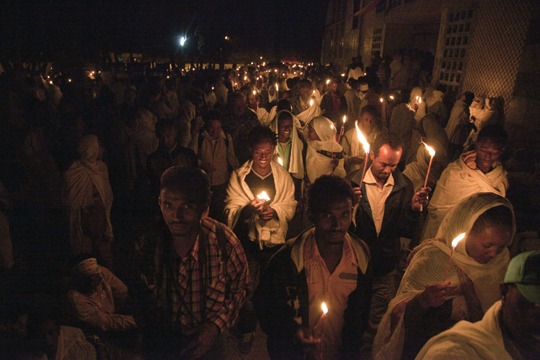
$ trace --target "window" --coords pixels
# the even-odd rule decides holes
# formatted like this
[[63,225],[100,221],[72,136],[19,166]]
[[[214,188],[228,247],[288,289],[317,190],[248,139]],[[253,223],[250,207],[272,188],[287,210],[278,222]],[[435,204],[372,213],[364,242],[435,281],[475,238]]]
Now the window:
[[454,91],[458,91],[462,77],[467,50],[473,14],[473,10],[462,10],[458,11],[449,11],[447,18],[446,30],[444,36],[444,46],[439,77],[439,82],[447,86],[447,88]]

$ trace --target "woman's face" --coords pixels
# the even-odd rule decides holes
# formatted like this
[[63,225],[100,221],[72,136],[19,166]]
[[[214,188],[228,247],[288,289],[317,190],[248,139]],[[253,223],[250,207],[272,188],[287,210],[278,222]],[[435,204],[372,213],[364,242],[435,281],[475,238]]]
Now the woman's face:
[[466,239],[466,248],[467,254],[480,264],[487,264],[497,255],[504,250],[505,247],[509,245],[512,239],[512,233],[510,229],[502,225],[490,225],[478,231],[471,231]]
[[282,144],[283,143],[287,142],[290,138],[292,129],[292,119],[290,118],[284,118],[279,121],[278,132],[279,140]]
[[253,168],[262,175],[265,175],[261,173],[266,171],[270,170],[271,164],[271,160],[274,153],[275,147],[270,141],[265,140],[255,145],[252,150]]

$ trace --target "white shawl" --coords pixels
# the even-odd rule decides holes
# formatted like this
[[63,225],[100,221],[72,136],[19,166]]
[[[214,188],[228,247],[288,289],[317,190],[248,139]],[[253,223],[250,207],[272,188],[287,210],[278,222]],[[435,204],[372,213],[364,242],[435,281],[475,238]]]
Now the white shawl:
[[[288,172],[294,177],[298,179],[303,179],[304,175],[304,162],[302,154],[304,145],[299,137],[298,132],[298,127],[293,125],[291,132],[291,147],[289,165]],[[273,121],[270,123],[269,128],[273,130],[278,135],[278,117],[281,112],[288,112],[291,116],[293,118],[293,122],[295,122],[294,115],[286,110],[282,110],[275,116]],[[279,154],[277,146],[274,155],[274,161]]]
[[507,173],[500,163],[496,163],[493,170],[485,174],[480,170],[475,169],[475,151],[462,154],[459,159],[449,164],[447,168],[442,173],[428,207],[429,211],[423,231],[422,239],[428,239],[434,237],[440,224],[447,212],[461,200],[470,195],[481,192],[491,192],[505,197],[508,184]]
[[330,175],[332,174],[343,178],[347,175],[344,166],[344,158],[340,159],[337,167],[334,170],[331,163],[331,158],[321,154],[317,151],[324,151],[336,154],[342,153],[343,148],[336,140],[336,129],[332,121],[323,116],[320,116],[313,119],[310,124],[313,128],[321,140],[307,140],[308,145],[306,157],[306,168],[309,181],[312,183],[319,177],[323,175]]
[[499,322],[499,318],[502,305],[501,301],[498,301],[487,311],[482,320],[475,323],[471,323],[463,320],[450,329],[430,339],[424,346],[417,356],[415,360],[430,359],[428,360],[459,359],[508,360],[514,359],[505,348],[503,335]]
[[[288,223],[293,217],[295,213],[297,202],[294,198],[294,185],[290,175],[286,170],[277,163],[271,162],[272,171],[276,192],[275,196],[269,206],[277,212],[277,218],[266,222],[259,219],[257,214],[250,220],[249,229],[249,236],[250,240],[258,242],[261,248],[264,242],[272,244],[281,244],[285,242],[288,227]],[[253,161],[249,160],[232,173],[227,191],[227,196],[225,208],[225,213],[227,217],[227,225],[233,230],[239,218],[242,209],[256,198],[245,181],[246,176],[251,172]]]
[[296,115],[296,118],[299,120],[301,128],[305,128],[314,118],[320,116],[322,112],[319,103],[318,104],[315,100],[313,105],[312,105],[307,109]]
[[72,250],[76,252],[83,250],[84,235],[81,226],[81,209],[86,206],[94,206],[93,193],[93,185],[98,191],[106,211],[107,221],[107,227],[105,235],[112,238],[113,234],[112,226],[110,220],[110,216],[113,200],[113,194],[110,186],[107,167],[104,162],[97,160],[99,153],[99,142],[97,137],[93,135],[89,135],[81,138],[78,148],[80,160],[76,160],[65,173],[66,186],[65,193],[65,203],[68,209],[69,213],[70,237]]
[[[425,242],[416,248],[401,282],[395,298],[390,303],[387,311],[380,323],[373,347],[373,359],[400,359],[402,353],[405,336],[404,315],[407,302],[425,290],[426,286],[436,284],[446,280],[450,281],[452,286],[460,286],[461,283],[457,272],[453,267],[449,267],[449,260],[452,250],[451,241],[462,232],[468,233],[472,228],[478,217],[490,209],[497,206],[506,206],[513,212],[512,206],[507,199],[492,193],[480,193],[471,196],[461,202],[450,211],[440,227],[435,240]],[[465,244],[468,238],[464,238],[458,245],[451,259],[454,266],[459,267],[474,284],[474,289],[484,312],[499,299],[499,285],[503,280],[509,260],[509,252],[507,247],[487,264],[480,264],[467,255]],[[453,300],[452,319],[460,320],[468,316],[467,307],[463,295],[456,295]],[[513,225],[512,239],[515,233],[515,220],[512,216]]]

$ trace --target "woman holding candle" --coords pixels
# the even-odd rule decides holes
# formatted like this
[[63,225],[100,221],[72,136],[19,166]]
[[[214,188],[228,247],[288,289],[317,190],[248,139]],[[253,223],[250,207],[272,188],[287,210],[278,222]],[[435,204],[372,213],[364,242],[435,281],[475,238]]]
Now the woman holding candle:
[[[507,199],[492,193],[478,193],[463,200],[447,214],[440,227],[436,238],[424,242],[414,250],[410,258],[410,263],[402,279],[397,295],[390,303],[388,309],[379,326],[373,349],[373,359],[412,359],[429,338],[447,329],[460,320],[477,321],[481,319],[484,313],[498,298],[499,285],[502,281],[509,259],[509,253],[507,247],[511,242],[515,233],[515,221],[511,204]],[[466,233],[465,239],[452,248],[452,240],[462,233]]]
[[[276,145],[276,135],[272,130],[266,127],[256,127],[249,134],[249,146],[252,158],[231,174],[227,195],[225,210],[228,226],[233,230],[242,243],[247,257],[253,290],[257,287],[260,272],[280,245],[284,243],[288,228],[288,223],[293,217],[295,213],[297,202],[294,198],[294,185],[290,175],[284,168],[272,160]],[[256,320],[249,301],[240,314],[238,327],[243,336],[239,345],[240,351],[246,353],[250,351],[256,324]],[[265,190],[271,200],[261,200],[256,197]]]

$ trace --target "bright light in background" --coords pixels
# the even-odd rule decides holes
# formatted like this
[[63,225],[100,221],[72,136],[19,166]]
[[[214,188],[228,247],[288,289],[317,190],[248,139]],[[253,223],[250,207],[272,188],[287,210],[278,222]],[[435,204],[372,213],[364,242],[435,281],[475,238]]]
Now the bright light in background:
[[179,44],[182,48],[184,46],[187,40],[188,39],[184,36],[180,36],[179,39]]
[[225,41],[229,41],[230,39],[231,38],[227,35],[225,35],[224,38]]

